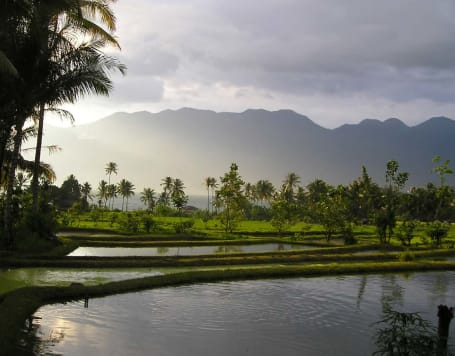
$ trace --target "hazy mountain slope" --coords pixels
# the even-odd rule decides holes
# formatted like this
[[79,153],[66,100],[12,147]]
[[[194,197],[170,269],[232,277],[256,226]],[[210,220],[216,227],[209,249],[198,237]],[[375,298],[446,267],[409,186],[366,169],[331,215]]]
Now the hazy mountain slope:
[[109,161],[117,161],[119,168],[118,177],[113,177],[114,181],[124,178],[131,179],[138,189],[148,186],[160,191],[160,180],[167,175],[182,178],[191,193],[204,193],[203,179],[207,176],[219,177],[227,171],[231,162],[239,163],[240,172],[246,181],[255,182],[260,179],[268,179],[278,186],[286,174],[292,171],[300,175],[304,184],[318,177],[333,184],[348,183],[360,175],[362,164],[366,166],[375,179],[382,183],[386,161],[393,159],[398,160],[402,168],[410,172],[410,185],[422,185],[437,178],[431,171],[431,158],[437,154],[455,163],[455,121],[445,118],[433,118],[415,127],[408,127],[397,119],[390,119],[383,122],[376,120],[365,120],[356,125],[345,125],[333,130],[326,129],[316,124],[306,117],[289,110],[271,112],[263,110],[248,110],[242,113],[217,113],[210,111],[185,108],[175,111],[168,110],[155,114],[140,112],[131,114],[117,113],[91,124],[66,129],[47,126],[45,142],[62,146],[64,151],[44,158],[54,166],[61,181],[72,172],[82,181],[89,181],[95,186],[105,177],[104,166]]

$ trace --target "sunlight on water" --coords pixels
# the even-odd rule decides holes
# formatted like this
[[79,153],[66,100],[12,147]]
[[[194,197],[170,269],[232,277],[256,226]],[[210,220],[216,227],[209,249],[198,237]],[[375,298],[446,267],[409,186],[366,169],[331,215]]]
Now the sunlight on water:
[[267,243],[267,244],[233,245],[190,246],[172,247],[142,247],[136,248],[114,247],[79,247],[67,256],[99,256],[104,257],[137,256],[191,256],[213,254],[246,253],[277,251],[307,249],[305,250],[314,249],[317,247],[294,244]]

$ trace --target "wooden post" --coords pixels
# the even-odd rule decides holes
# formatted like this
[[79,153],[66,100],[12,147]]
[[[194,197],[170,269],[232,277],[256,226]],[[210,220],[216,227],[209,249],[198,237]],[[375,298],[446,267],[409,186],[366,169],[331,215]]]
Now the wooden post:
[[445,305],[438,305],[438,313],[437,315],[439,320],[438,323],[438,331],[439,345],[440,349],[446,349],[447,347],[450,323],[454,315],[453,308]]

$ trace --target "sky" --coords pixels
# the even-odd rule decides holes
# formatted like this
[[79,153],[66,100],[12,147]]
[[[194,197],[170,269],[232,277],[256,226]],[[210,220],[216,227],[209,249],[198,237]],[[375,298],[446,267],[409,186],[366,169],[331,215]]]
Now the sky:
[[434,116],[455,117],[455,0],[380,0],[229,0],[119,0],[113,7],[117,18],[117,35],[122,51],[108,51],[128,66],[127,76],[114,75],[115,88],[109,98],[92,97],[67,107],[75,116],[77,124],[87,123],[119,111],[132,112],[146,110],[152,112],[189,107],[219,111],[241,112],[249,108],[263,108],[269,110],[290,109],[307,116],[320,125],[331,129],[346,123],[356,123],[366,118],[385,119],[395,116],[412,126]]

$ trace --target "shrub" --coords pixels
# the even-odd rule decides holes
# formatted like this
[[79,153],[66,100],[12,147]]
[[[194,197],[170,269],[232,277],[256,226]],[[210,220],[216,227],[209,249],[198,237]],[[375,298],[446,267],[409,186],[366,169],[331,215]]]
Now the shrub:
[[177,234],[181,234],[189,232],[189,231],[193,226],[194,225],[194,221],[192,220],[185,220],[187,221],[182,221],[173,224],[174,229]]
[[158,229],[158,225],[156,221],[152,218],[152,216],[144,214],[145,215],[142,215],[141,219],[143,227],[146,233],[148,233],[152,231],[156,231]]
[[437,246],[435,247],[440,247],[442,242],[442,239],[447,236],[450,226],[448,223],[439,221],[436,221],[429,223],[426,230],[427,235],[429,236],[432,241],[433,245]]
[[411,242],[414,237],[414,231],[416,227],[416,223],[413,221],[403,221],[403,222],[400,226],[397,232],[397,237],[401,242],[403,246],[411,247]]

